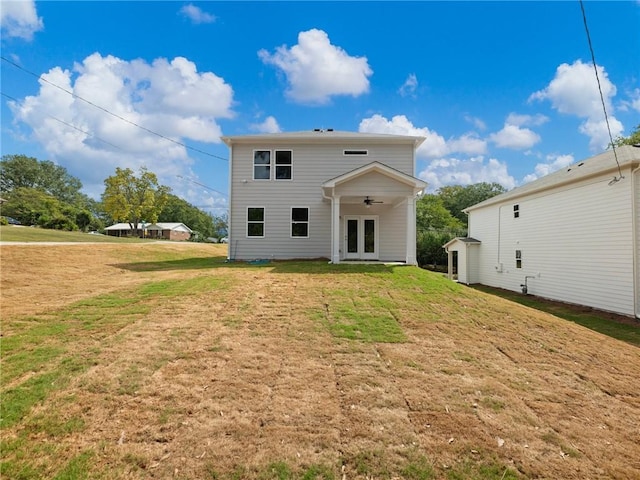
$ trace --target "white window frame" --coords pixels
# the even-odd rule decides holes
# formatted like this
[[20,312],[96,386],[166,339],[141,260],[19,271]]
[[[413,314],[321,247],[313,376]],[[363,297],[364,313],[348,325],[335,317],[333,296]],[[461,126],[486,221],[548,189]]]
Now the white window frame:
[[[290,238],[310,238],[310,208],[307,206],[292,206],[290,210]],[[306,222],[294,221],[293,214],[294,209],[307,209],[307,218]],[[293,224],[304,224],[306,223],[307,227],[307,235],[305,236],[293,235]]]
[[[289,149],[275,149],[272,156],[273,158],[273,181],[293,181],[293,150]],[[277,152],[289,152],[290,154],[291,164],[282,164],[279,166],[288,166],[290,170],[290,178],[277,178],[277,170],[278,166],[277,159]]]
[[[271,149],[253,149],[252,168],[252,177],[254,181],[270,181],[272,177],[273,163],[273,155]],[[269,164],[256,164],[256,152],[269,152]],[[269,178],[256,178],[255,174],[256,172],[256,166],[264,167],[268,167],[269,171]]]
[[[248,206],[246,212],[246,238],[265,238],[266,234],[266,208],[263,206]],[[262,221],[255,221],[249,220],[249,209],[262,209]],[[261,236],[257,235],[249,235],[249,224],[259,224],[261,223],[263,227],[262,229],[263,231]]]

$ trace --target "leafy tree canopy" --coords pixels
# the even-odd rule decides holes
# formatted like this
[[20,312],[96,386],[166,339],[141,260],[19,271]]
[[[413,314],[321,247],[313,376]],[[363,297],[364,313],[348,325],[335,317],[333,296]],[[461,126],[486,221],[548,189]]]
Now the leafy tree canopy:
[[203,211],[184,200],[172,194],[168,194],[166,203],[158,217],[158,222],[181,222],[188,226],[195,232],[192,238],[204,240],[209,237],[214,237],[218,238],[226,234],[226,219],[212,216]]
[[41,191],[65,203],[76,204],[87,199],[80,191],[83,185],[79,179],[70,175],[65,168],[55,164],[49,160],[40,161],[35,158],[22,155],[5,155],[0,162],[0,191],[7,195],[17,188],[30,188]]
[[165,186],[160,186],[155,174],[142,167],[137,177],[130,168],[122,169],[116,167],[116,174],[105,179],[105,190],[102,197],[104,211],[116,222],[128,222],[133,230],[138,230],[138,226],[141,221],[152,223],[157,222],[159,216],[167,202],[170,189]]
[[425,194],[418,199],[416,205],[416,226],[418,231],[446,231],[453,232],[465,229],[464,223],[452,215],[450,211],[445,208],[442,198],[434,194]]
[[437,191],[437,195],[441,198],[444,206],[449,212],[466,226],[467,224],[467,216],[462,210],[476,204],[502,193],[506,192],[506,189],[501,185],[495,182],[491,183],[483,182],[466,186],[455,185],[442,187]]
[[640,123],[631,134],[629,137],[618,137],[614,142],[614,146],[631,145],[636,145],[640,144]]

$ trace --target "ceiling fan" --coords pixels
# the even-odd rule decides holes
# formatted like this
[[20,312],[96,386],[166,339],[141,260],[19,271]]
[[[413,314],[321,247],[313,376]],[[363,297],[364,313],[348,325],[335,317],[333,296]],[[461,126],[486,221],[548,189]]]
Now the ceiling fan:
[[366,196],[364,200],[364,203],[368,209],[372,204],[380,204],[384,202],[380,201],[376,201],[372,199],[368,196]]

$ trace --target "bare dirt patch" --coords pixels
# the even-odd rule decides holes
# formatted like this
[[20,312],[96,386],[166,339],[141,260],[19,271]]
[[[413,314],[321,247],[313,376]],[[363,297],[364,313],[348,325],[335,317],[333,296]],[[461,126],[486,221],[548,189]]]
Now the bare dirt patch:
[[[167,244],[156,247],[135,244],[126,246],[2,247],[2,321],[63,307],[73,301],[154,281],[204,276],[212,279],[213,288],[155,303],[152,312],[90,346],[78,343],[78,347],[93,352],[93,365],[36,407],[25,422],[4,433],[11,439],[25,433],[24,423],[44,413],[82,421],[83,427],[60,437],[27,434],[32,442],[58,445],[58,468],[80,452],[91,450],[91,473],[108,478],[278,478],[276,466],[284,465],[296,472],[315,471],[322,478],[607,478],[640,479],[640,349],[539,312],[468,289],[452,289],[448,297],[434,294],[433,302],[415,304],[381,279],[374,292],[392,305],[407,340],[399,343],[371,343],[335,338],[326,327],[336,302],[329,292],[371,289],[368,276],[348,273],[290,273],[272,266],[249,268],[243,265],[206,269],[134,269],[148,256],[144,248],[188,249],[188,256],[223,254],[221,247]],[[418,467],[432,476],[418,476]]]

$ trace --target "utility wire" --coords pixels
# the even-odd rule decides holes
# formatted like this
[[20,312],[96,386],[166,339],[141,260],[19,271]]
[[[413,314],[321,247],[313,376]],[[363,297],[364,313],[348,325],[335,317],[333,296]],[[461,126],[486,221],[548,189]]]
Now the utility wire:
[[584,7],[583,0],[579,0],[581,9],[589,47],[598,87],[606,123],[607,128],[616,163],[618,167],[619,178],[614,177],[610,185],[624,178],[622,174],[621,167],[618,159],[615,145],[613,140],[603,95],[600,81],[597,69],[594,51],[592,44],[585,11]]
[[176,177],[200,186],[206,189],[210,190],[223,196],[228,197],[228,194],[219,191],[201,183],[191,179],[183,177],[182,175],[176,175]]
[[35,73],[24,68],[18,64],[10,60],[3,56],[0,56],[0,59],[8,63],[22,71],[37,78],[42,81],[54,87],[59,89],[75,98],[84,102],[102,111],[151,134],[193,151],[215,158],[225,161],[228,161],[228,159],[190,146],[161,134],[147,128],[123,117],[72,92],[54,83]]
[[[123,151],[122,148],[95,135],[60,119],[56,117],[49,114],[44,114],[47,116],[59,122],[76,130],[96,139],[117,149]],[[7,98],[16,102],[20,101],[8,95],[3,92],[0,92],[1,95]]]

